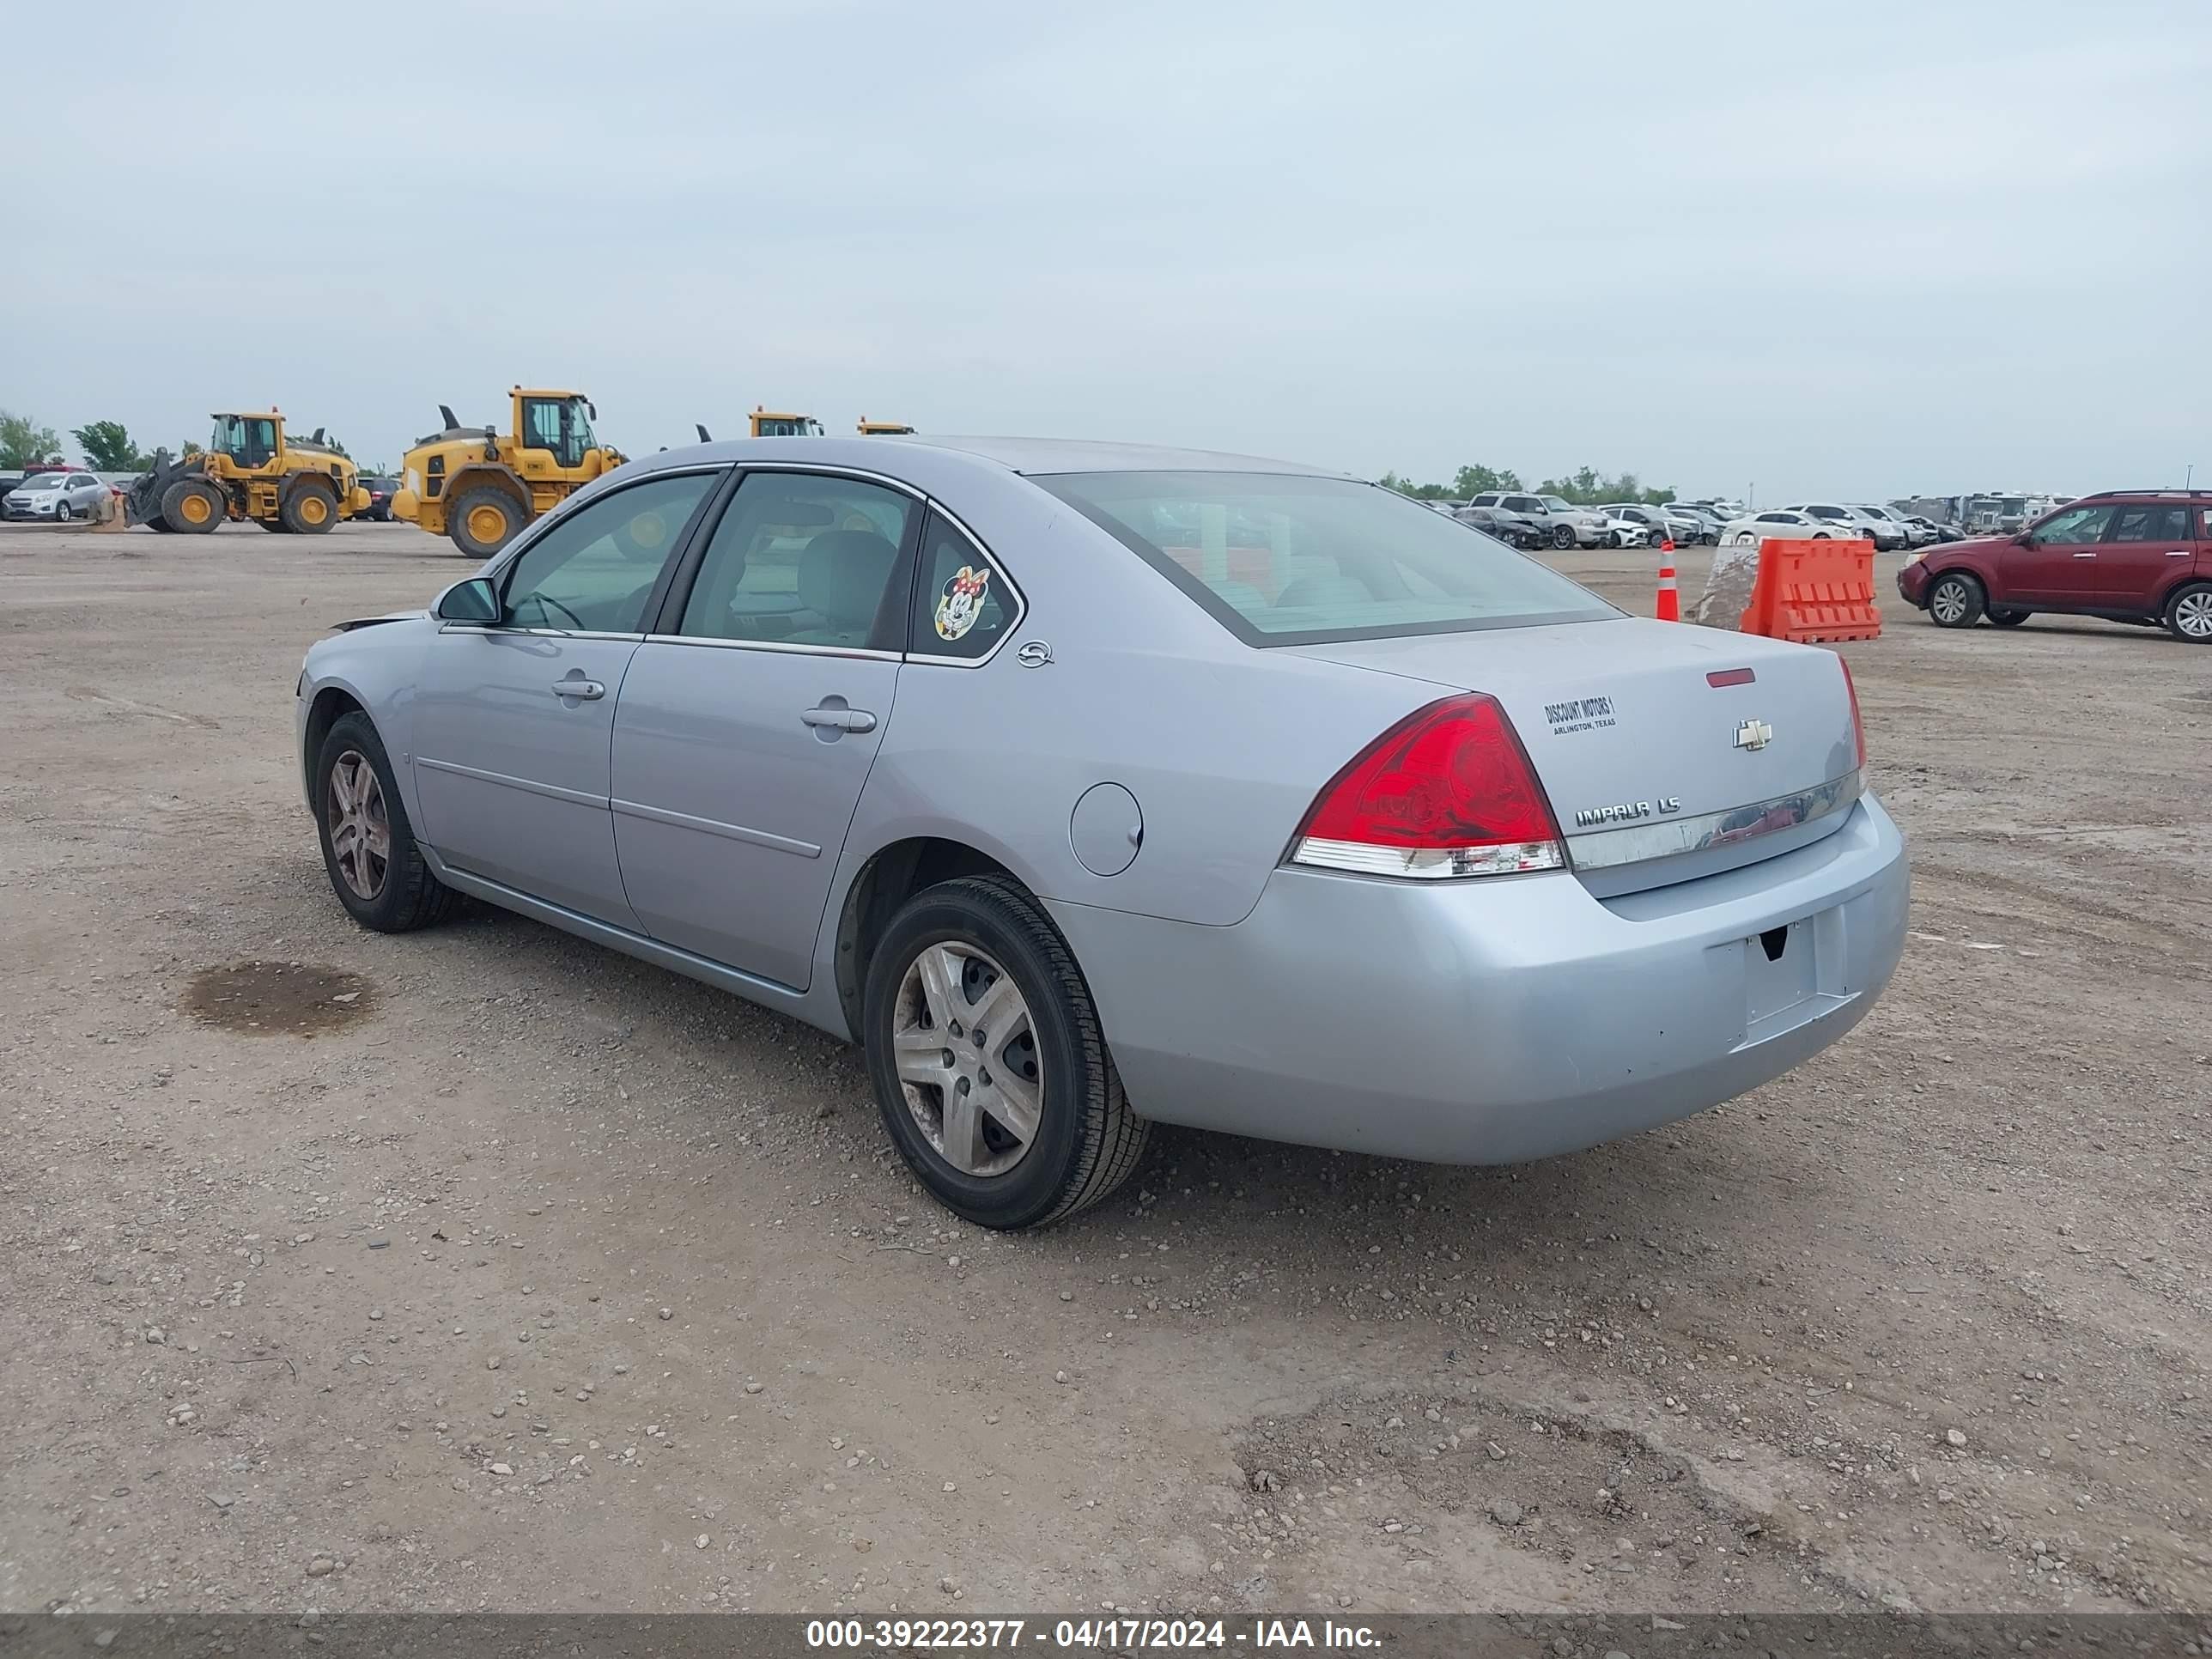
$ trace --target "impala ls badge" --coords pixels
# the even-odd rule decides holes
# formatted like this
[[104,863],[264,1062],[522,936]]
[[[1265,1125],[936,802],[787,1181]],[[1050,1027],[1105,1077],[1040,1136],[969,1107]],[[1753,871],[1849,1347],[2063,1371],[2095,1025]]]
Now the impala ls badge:
[[1771,726],[1756,718],[1744,720],[1736,729],[1734,737],[1734,746],[1755,751],[1765,748],[1772,741],[1773,732]]

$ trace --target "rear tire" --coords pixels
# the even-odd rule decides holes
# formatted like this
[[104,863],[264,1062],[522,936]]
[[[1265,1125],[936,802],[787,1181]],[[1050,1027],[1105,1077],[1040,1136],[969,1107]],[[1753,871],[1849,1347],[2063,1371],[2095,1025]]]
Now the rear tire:
[[326,534],[337,523],[339,516],[337,495],[331,485],[318,477],[307,477],[296,480],[282,499],[279,515],[286,531],[295,534]]
[[184,479],[170,485],[162,496],[161,515],[171,530],[179,533],[202,534],[212,532],[228,515],[222,494],[211,484],[201,479]]
[[255,520],[258,526],[266,532],[276,533],[289,533],[289,526],[284,524],[280,517],[276,519]]
[[449,537],[462,552],[480,560],[494,556],[523,526],[526,520],[520,505],[509,493],[487,485],[465,490],[448,506]]
[[2187,583],[2171,596],[2163,616],[2165,625],[2177,638],[2189,643],[2202,645],[2212,644],[2212,583],[2200,582]]
[[1733,544],[1744,547],[1756,546],[1759,539],[1754,532],[1744,532],[1737,534],[1733,539]]
[[1929,616],[1937,627],[1966,629],[1975,625],[1984,615],[1986,602],[1985,592],[1979,580],[1967,573],[1954,571],[1937,576],[1927,593]]
[[2031,611],[1991,607],[1985,611],[1986,618],[1993,625],[2002,628],[2018,627],[2028,620]]
[[[1131,1175],[1139,1161],[1151,1126],[1131,1109],[1106,1046],[1095,1005],[1065,940],[1028,892],[1003,877],[975,877],[943,883],[913,896],[894,916],[876,948],[865,988],[862,1035],[879,1109],[895,1146],[938,1200],[965,1219],[998,1230],[1048,1225],[1100,1200]],[[946,1090],[975,1083],[979,1094],[999,1086],[988,1079],[994,1066],[1025,1079],[1037,1105],[1027,1138],[984,1109],[967,1152],[952,1145]],[[981,1003],[1000,974],[1011,980],[1019,1004],[987,1017],[1012,1020],[1016,1048],[975,1039],[959,1015]],[[917,1030],[927,1050],[941,1030],[946,1055],[956,1054],[963,1070],[944,1069],[945,1085],[902,1078],[901,1062],[928,1071],[933,1060],[914,1048]],[[933,995],[923,966],[944,946],[969,970],[939,980]],[[954,1158],[1006,1166],[975,1173]],[[939,1000],[951,1018],[939,1019]]]
[[[444,921],[458,906],[461,896],[433,876],[414,837],[385,747],[368,715],[357,711],[343,715],[331,726],[317,758],[313,776],[315,817],[327,874],[338,900],[359,924],[383,933],[408,932]],[[342,846],[333,837],[349,824],[381,830],[383,849],[380,861],[373,842],[350,836]],[[349,814],[341,804],[348,796],[359,804],[372,798],[367,780],[373,780],[373,808]],[[344,766],[348,787],[334,791],[334,776]]]

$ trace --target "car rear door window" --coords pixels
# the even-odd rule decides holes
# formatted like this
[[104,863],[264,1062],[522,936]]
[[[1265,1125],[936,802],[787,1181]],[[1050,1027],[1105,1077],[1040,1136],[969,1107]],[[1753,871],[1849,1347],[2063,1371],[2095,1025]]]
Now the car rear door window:
[[2190,539],[2188,509],[2178,504],[2124,504],[2116,512],[2106,539],[2115,543],[2168,542]]
[[1259,645],[1382,637],[1607,618],[1620,614],[1585,589],[1489,538],[1465,536],[1449,520],[1385,489],[1347,479],[1300,475],[1108,472],[1040,477],[1034,480],[1131,549],[1245,643]]
[[902,636],[909,560],[902,560],[920,507],[911,496],[866,480],[826,474],[756,471],[746,474],[708,542],[676,631],[686,637],[757,644],[896,651]]
[[914,657],[975,661],[989,655],[1020,618],[1022,601],[1003,573],[972,538],[939,514],[931,513],[924,532],[917,602],[913,610],[908,650]]
[[593,633],[635,633],[641,628],[646,605],[665,562],[720,475],[713,471],[659,477],[592,500],[552,522],[507,568],[501,587],[501,625]]

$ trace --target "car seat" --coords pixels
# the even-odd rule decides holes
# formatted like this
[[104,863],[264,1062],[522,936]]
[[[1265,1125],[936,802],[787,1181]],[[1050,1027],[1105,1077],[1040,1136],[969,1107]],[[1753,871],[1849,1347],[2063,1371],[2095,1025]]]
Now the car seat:
[[861,647],[866,644],[898,553],[893,543],[872,531],[834,530],[816,535],[805,546],[797,569],[798,594],[802,605],[822,619],[820,626],[794,629],[787,637],[793,642]]

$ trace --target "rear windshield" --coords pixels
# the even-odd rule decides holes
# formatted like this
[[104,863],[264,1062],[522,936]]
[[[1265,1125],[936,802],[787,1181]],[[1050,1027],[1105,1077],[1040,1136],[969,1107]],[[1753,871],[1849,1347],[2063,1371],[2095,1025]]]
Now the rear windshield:
[[1620,614],[1592,593],[1479,531],[1385,489],[1350,480],[1267,474],[1111,472],[1047,476],[1032,479],[1133,550],[1243,641],[1260,646],[1414,635],[1608,618]]

